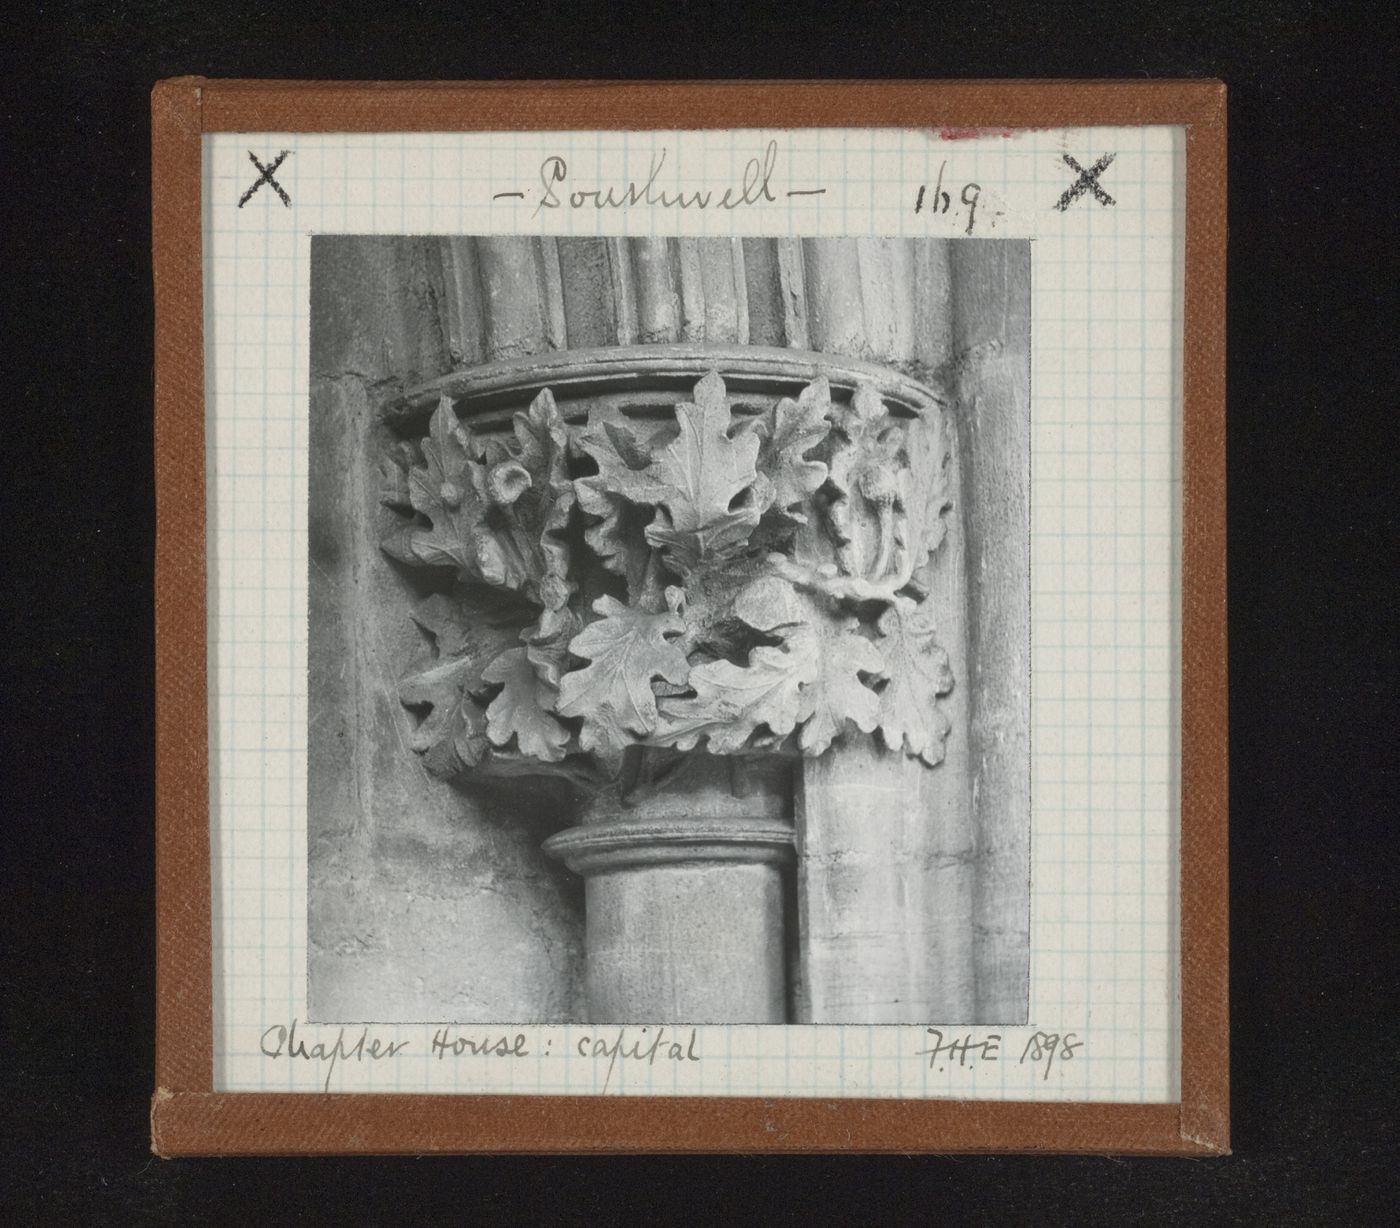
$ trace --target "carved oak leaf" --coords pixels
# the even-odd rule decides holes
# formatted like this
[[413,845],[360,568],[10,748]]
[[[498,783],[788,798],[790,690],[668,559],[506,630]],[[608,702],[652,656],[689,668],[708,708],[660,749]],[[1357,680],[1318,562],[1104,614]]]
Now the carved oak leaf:
[[932,587],[931,561],[948,532],[945,514],[952,506],[951,471],[952,460],[947,441],[949,428],[941,414],[911,431],[907,442],[914,489],[908,507],[910,554],[913,565],[908,590],[921,600]]
[[806,523],[807,517],[794,506],[804,502],[826,481],[827,465],[820,461],[804,459],[810,452],[825,440],[829,432],[830,391],[827,377],[822,377],[803,389],[796,402],[789,398],[780,399],[773,411],[773,423],[761,447],[760,468],[771,477],[774,488],[773,507],[787,519],[798,524]]
[[505,749],[514,737],[519,753],[546,762],[557,762],[563,759],[571,735],[552,713],[558,698],[557,687],[541,676],[525,648],[516,648],[501,654],[481,672],[484,682],[503,684],[503,688],[485,710],[487,734],[492,744]]
[[658,713],[651,680],[659,678],[676,685],[684,684],[690,669],[683,652],[670,641],[684,633],[685,620],[674,610],[679,594],[668,589],[672,609],[658,613],[627,606],[609,596],[600,597],[592,607],[602,618],[588,625],[569,644],[569,652],[592,662],[586,668],[563,675],[557,712],[562,716],[583,718],[580,745],[584,751],[597,751],[611,758],[628,746],[654,732]]
[[567,473],[567,433],[551,394],[545,389],[515,421],[517,445],[513,452],[496,440],[485,448],[457,419],[449,398],[442,397],[422,444],[423,464],[414,466],[407,477],[410,503],[429,523],[408,525],[389,535],[382,544],[388,554],[403,561],[456,568],[460,577],[515,591],[548,608],[561,607],[568,597],[568,549],[562,538],[574,500],[574,487]]
[[588,429],[577,439],[580,447],[597,462],[600,471],[597,475],[579,480],[579,486],[587,484],[596,489],[617,495],[633,503],[655,505],[666,492],[654,473],[654,449],[650,440],[640,438],[624,423],[603,418],[589,423]]
[[381,477],[380,504],[401,513],[411,515],[413,511],[411,491],[409,485],[409,474],[415,459],[411,445],[406,441],[400,440],[390,447],[381,458],[379,469]]
[[759,646],[750,651],[748,665],[741,666],[723,659],[692,668],[690,679],[693,698],[663,698],[658,701],[659,721],[655,742],[685,750],[693,749],[704,738],[711,754],[733,754],[744,748],[759,730],[766,728],[779,740],[791,733],[807,706],[800,687],[814,673],[816,636],[805,636],[786,648]]
[[[800,595],[786,582],[771,576],[750,586],[736,602],[736,614],[756,630],[780,635],[789,649],[808,662],[802,688],[801,730],[797,742],[804,754],[819,757],[850,724],[867,733],[875,730],[879,697],[862,681],[862,674],[875,679],[884,675],[884,659],[874,644],[858,633],[858,620]],[[802,621],[791,621],[794,609]]]
[[650,548],[643,535],[653,507],[664,491],[651,475],[653,455],[649,441],[640,440],[625,425],[607,420],[592,423],[577,441],[580,448],[597,463],[600,472],[574,481],[579,508],[598,521],[585,530],[585,539],[606,570],[626,577],[629,594],[636,598],[643,584]]
[[902,748],[932,767],[943,761],[950,721],[935,703],[935,697],[950,692],[954,682],[946,652],[937,642],[934,620],[907,598],[896,598],[878,621],[881,648],[888,666],[889,681],[879,699],[879,728],[882,741],[889,750],[899,752]]
[[567,431],[550,392],[546,388],[535,399],[527,412],[515,414],[514,424],[518,445],[513,453],[497,440],[485,454],[486,463],[473,469],[471,498],[473,520],[470,535],[475,557],[474,575],[486,583],[521,593],[547,608],[560,608],[568,598],[568,548],[559,535],[566,528],[575,493],[567,472]]
[[753,432],[741,432],[731,439],[732,416],[719,374],[711,371],[694,388],[694,402],[676,406],[679,433],[655,461],[650,472],[661,488],[657,517],[645,532],[648,542],[665,549],[667,564],[684,579],[703,569],[719,566],[742,551],[759,519],[760,509],[755,498],[731,510],[734,500],[754,486],[758,476],[756,465],[759,440]]
[[387,537],[382,546],[393,558],[433,566],[452,566],[465,576],[477,571],[474,529],[479,513],[475,492],[482,480],[481,449],[468,430],[458,422],[449,397],[442,398],[430,421],[428,436],[422,441],[423,465],[415,465],[407,475],[411,507],[429,521],[428,528],[414,523]]
[[527,655],[540,679],[557,690],[568,665],[568,645],[580,628],[580,618],[566,606],[557,610],[543,610],[537,622],[521,632],[519,637],[527,646]]
[[522,590],[548,609],[561,609],[569,596],[569,549],[562,537],[575,501],[575,488],[568,472],[568,431],[549,389],[539,392],[527,411],[515,413],[513,426],[518,444],[515,460],[528,476],[530,482],[511,499],[498,501],[486,519],[499,550],[501,571],[507,578],[505,587]]
[[884,661],[876,646],[857,632],[858,621],[808,599],[780,578],[766,577],[749,584],[735,601],[735,614],[755,630],[780,637],[783,647],[754,647],[745,666],[722,660],[697,666],[691,673],[692,698],[662,699],[657,742],[690,750],[704,737],[713,753],[734,753],[749,744],[762,745],[783,740],[801,725],[797,744],[806,755],[820,756],[850,723],[868,733],[876,728],[879,699],[861,677],[883,677]]
[[409,747],[422,755],[429,772],[447,779],[480,762],[488,749],[486,714],[475,697],[486,689],[481,669],[497,655],[510,634],[471,618],[467,609],[439,593],[422,602],[411,616],[433,642],[433,647],[411,666],[400,682],[398,696],[404,707],[422,710],[425,715],[409,737]]
[[830,460],[829,482],[834,494],[827,508],[827,519],[837,544],[837,556],[844,574],[878,580],[900,573],[899,588],[912,570],[908,539],[908,471],[900,456],[905,440],[904,431],[892,421],[877,391],[867,383],[856,387],[851,404],[833,412],[835,444]]

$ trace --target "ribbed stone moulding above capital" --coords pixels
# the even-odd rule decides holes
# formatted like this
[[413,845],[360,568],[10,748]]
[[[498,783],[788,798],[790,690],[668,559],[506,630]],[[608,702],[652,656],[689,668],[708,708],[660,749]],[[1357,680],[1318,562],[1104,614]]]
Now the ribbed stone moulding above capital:
[[950,318],[940,308],[946,301],[948,262],[942,246],[906,239],[799,239],[567,238],[502,236],[438,239],[446,347],[454,365],[466,367],[558,351],[663,344],[742,345],[816,351],[891,366],[909,373],[931,373],[949,357]]

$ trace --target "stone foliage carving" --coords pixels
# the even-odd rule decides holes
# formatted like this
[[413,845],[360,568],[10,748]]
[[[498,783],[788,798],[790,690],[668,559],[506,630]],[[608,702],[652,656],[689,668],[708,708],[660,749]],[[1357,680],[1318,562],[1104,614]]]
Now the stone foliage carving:
[[716,754],[822,754],[853,730],[877,734],[886,749],[938,765],[949,727],[936,702],[954,683],[927,604],[929,559],[942,537],[947,494],[941,449],[915,480],[909,419],[891,414],[874,388],[861,384],[847,403],[836,402],[824,378],[759,410],[737,411],[719,374],[711,371],[665,418],[634,417],[594,404],[584,422],[567,423],[548,388],[514,416],[510,434],[474,433],[444,397],[420,442],[401,445],[386,467],[385,503],[397,513],[382,548],[405,566],[428,569],[437,588],[411,615],[424,634],[426,652],[404,677],[399,698],[418,717],[410,742],[434,774],[559,772],[579,778],[612,779],[631,748],[704,749]]

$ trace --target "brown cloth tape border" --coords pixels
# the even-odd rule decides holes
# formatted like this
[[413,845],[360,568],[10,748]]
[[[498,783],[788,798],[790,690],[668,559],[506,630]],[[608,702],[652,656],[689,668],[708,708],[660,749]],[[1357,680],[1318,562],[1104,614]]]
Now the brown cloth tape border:
[[[156,692],[157,1089],[152,1102],[152,1147],[159,1154],[712,1151],[1031,1151],[1208,1155],[1228,1152],[1228,934],[1225,517],[1225,88],[1220,82],[808,82],[420,84],[214,81],[186,78],[158,83],[153,94],[153,221],[156,318]],[[1181,788],[1181,1104],[1060,1104],[972,1101],[231,1094],[213,1093],[201,198],[202,133],[217,131],[459,131],[785,127],[1080,127],[1150,124],[1187,126],[1186,207]]]

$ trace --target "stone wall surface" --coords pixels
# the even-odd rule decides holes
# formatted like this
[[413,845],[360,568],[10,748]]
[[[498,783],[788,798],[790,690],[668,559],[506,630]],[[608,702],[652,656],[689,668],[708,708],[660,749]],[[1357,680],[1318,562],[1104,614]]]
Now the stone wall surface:
[[[405,743],[407,715],[397,698],[398,678],[423,641],[408,617],[409,582],[380,551],[379,464],[388,439],[377,410],[390,391],[449,370],[441,270],[432,244],[419,240],[327,237],[313,243],[309,683],[309,1008],[313,1020],[561,1020],[578,1017],[581,991],[581,887],[539,851],[540,827],[550,816],[521,823],[516,807],[462,794],[430,776]],[[536,813],[548,806],[544,795],[529,800]]]
[[[372,238],[325,236],[312,242],[309,853],[311,1015],[313,1019],[557,1021],[584,1017],[583,890],[578,879],[539,850],[542,838],[570,822],[569,806],[550,789],[514,784],[468,794],[431,777],[406,744],[410,720],[396,697],[399,678],[423,640],[408,615],[417,582],[381,552],[380,461],[393,439],[377,411],[394,394],[455,369],[553,351],[678,342],[806,348],[887,365],[951,393],[943,424],[953,452],[947,538],[934,560],[932,603],[957,685],[942,704],[953,725],[943,765],[933,769],[856,743],[799,773],[799,840],[811,855],[796,884],[804,947],[794,969],[795,1018],[1012,1022],[1025,1018],[1028,926],[1028,461],[1029,257],[1024,244],[973,241]],[[870,988],[897,968],[902,1001],[876,1000]]]

